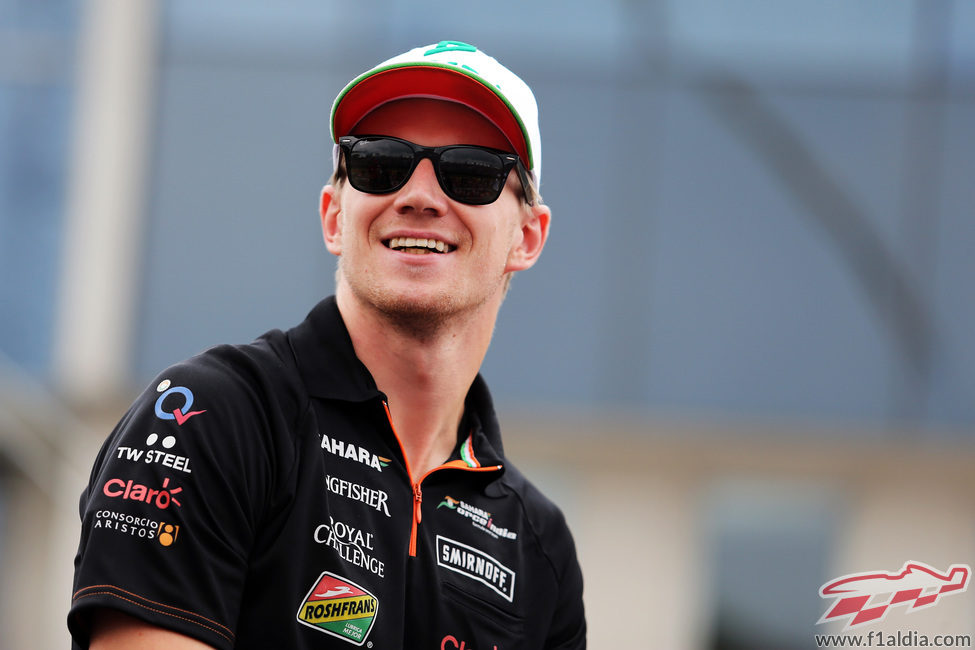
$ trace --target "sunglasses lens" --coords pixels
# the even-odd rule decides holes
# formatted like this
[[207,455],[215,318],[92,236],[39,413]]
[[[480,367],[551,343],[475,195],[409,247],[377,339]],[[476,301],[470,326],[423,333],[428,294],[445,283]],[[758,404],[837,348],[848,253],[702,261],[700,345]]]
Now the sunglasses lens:
[[464,145],[433,148],[425,148],[397,138],[377,136],[367,136],[360,139],[352,137],[342,138],[349,182],[357,190],[368,193],[381,194],[397,191],[407,182],[420,160],[426,157],[433,161],[441,188],[453,200],[472,205],[482,205],[491,203],[498,199],[504,187],[508,172],[515,163],[512,155],[505,156],[484,148]]
[[383,193],[393,191],[402,185],[409,178],[414,162],[414,152],[407,143],[387,139],[378,139],[374,140],[360,140],[356,142],[347,158],[349,180],[353,187],[361,191],[372,193]]
[[441,154],[439,164],[443,188],[450,197],[458,201],[469,204],[486,204],[495,201],[501,193],[505,182],[504,161],[496,154],[475,147],[455,147],[446,150]]

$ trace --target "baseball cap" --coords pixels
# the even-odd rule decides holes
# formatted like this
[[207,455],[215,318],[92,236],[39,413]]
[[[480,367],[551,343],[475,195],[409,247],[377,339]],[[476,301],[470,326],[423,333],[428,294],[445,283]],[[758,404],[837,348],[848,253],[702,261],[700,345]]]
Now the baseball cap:
[[349,82],[334,100],[330,121],[333,141],[337,142],[339,137],[350,134],[358,122],[373,110],[390,101],[409,98],[434,98],[460,103],[480,113],[494,124],[506,137],[525,165],[537,185],[540,181],[541,165],[541,147],[537,106],[533,93],[526,83],[496,60],[472,45],[456,41],[442,41],[436,44],[416,48],[383,62]]

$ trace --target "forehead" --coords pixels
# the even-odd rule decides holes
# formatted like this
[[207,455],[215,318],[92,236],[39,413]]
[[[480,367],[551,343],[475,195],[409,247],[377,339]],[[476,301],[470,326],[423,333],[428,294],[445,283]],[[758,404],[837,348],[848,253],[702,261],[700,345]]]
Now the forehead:
[[386,103],[365,116],[352,130],[352,135],[386,135],[402,138],[424,146],[439,146],[453,144],[474,144],[513,152],[514,148],[500,130],[490,121],[479,113],[461,104],[442,100],[421,98],[409,98]]

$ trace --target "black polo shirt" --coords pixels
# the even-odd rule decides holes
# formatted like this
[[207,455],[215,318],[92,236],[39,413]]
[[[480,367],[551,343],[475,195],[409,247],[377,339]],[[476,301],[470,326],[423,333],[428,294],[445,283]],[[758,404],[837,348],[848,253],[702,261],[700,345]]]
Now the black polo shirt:
[[422,476],[412,476],[389,416],[390,405],[356,355],[333,297],[321,302],[301,325],[287,332],[271,331],[250,345],[217,347],[164,371],[139,397],[101,449],[81,501],[82,528],[69,623],[76,647],[87,647],[88,617],[94,608],[109,607],[222,648],[337,648],[495,650],[586,647],[581,576],[571,535],[560,511],[505,459],[491,397],[480,375],[471,387],[455,453],[446,464]]

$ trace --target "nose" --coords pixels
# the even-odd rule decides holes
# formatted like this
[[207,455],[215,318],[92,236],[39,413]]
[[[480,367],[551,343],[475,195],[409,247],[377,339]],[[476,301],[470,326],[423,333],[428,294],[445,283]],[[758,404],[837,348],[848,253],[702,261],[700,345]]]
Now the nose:
[[408,181],[397,193],[394,203],[395,208],[402,213],[413,212],[435,216],[440,216],[446,213],[448,207],[447,198],[439,184],[431,160],[423,159],[419,163]]

